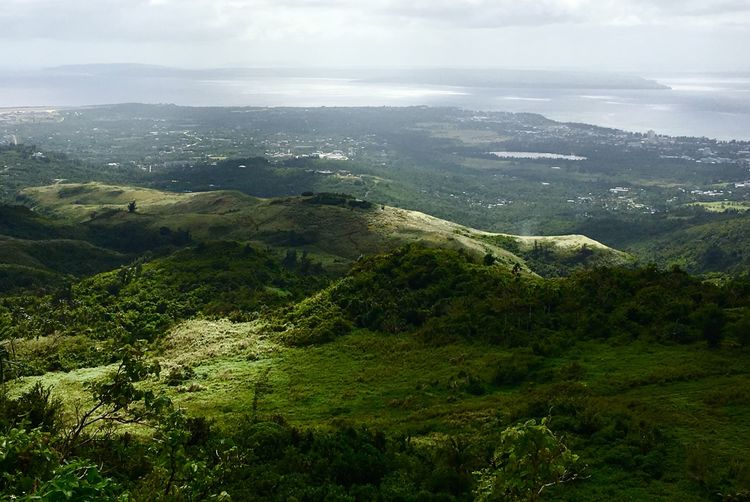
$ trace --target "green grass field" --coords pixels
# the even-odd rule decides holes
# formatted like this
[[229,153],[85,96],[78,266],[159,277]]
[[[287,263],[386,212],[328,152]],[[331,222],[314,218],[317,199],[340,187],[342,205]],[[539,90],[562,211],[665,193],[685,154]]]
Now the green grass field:
[[714,201],[710,202],[696,202],[689,205],[702,207],[711,212],[718,212],[733,211],[744,212],[750,210],[750,203],[739,201]]
[[[405,335],[384,336],[361,331],[320,346],[290,348],[274,342],[261,323],[232,324],[226,321],[189,321],[174,329],[162,343],[162,352],[157,355],[166,373],[175,366],[189,366],[195,375],[177,386],[158,385],[191,415],[208,417],[223,427],[233,427],[255,414],[260,417],[281,416],[295,426],[320,428],[364,424],[392,434],[405,434],[433,443],[447,437],[482,437],[539,411],[552,417],[552,426],[565,430],[572,419],[570,406],[594,424],[609,417],[640,422],[643,434],[662,434],[659,459],[669,476],[645,475],[641,469],[659,467],[636,465],[623,469],[615,447],[596,439],[616,432],[603,426],[592,434],[568,429],[566,436],[572,448],[582,455],[592,477],[566,490],[565,500],[599,500],[604,496],[620,500],[670,499],[699,500],[710,499],[695,476],[712,476],[711,469],[701,471],[700,462],[704,458],[726,467],[747,455],[750,442],[750,352],[730,348],[707,352],[703,346],[666,346],[649,343],[616,344],[604,342],[580,342],[559,356],[547,359],[535,358],[533,369],[519,382],[502,386],[492,382],[498,366],[529,358],[528,350],[494,348],[471,342],[434,347],[426,346]],[[16,385],[19,390],[39,380],[71,403],[85,395],[81,384],[104,375],[107,366],[25,378]],[[747,464],[736,465],[741,475],[747,475]]]
[[[120,225],[137,225],[157,233],[162,228],[187,231],[197,240],[218,239],[252,242],[284,251],[290,247],[307,250],[318,261],[340,272],[359,257],[387,251],[404,244],[417,242],[441,248],[462,250],[478,258],[491,253],[499,264],[511,268],[517,263],[526,271],[536,272],[523,256],[516,255],[513,250],[528,251],[539,245],[551,252],[540,257],[542,270],[549,264],[567,270],[564,258],[584,248],[595,250],[610,265],[626,263],[630,259],[628,255],[580,235],[539,237],[489,233],[473,229],[419,212],[379,205],[363,208],[346,205],[346,199],[319,202],[313,197],[295,197],[260,199],[232,191],[221,191],[177,194],[148,189],[88,183],[30,188],[22,192],[27,202],[38,210],[62,219],[95,227],[116,227]],[[127,203],[134,200],[138,208],[133,214],[126,211]],[[509,238],[517,245],[511,250],[506,246]]]

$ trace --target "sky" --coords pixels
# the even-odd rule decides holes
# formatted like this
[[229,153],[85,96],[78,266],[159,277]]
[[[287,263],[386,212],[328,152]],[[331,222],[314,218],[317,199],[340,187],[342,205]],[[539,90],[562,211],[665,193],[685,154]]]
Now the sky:
[[0,0],[0,46],[4,67],[24,68],[93,63],[142,63],[194,68],[238,66],[289,67],[483,67],[569,69],[588,69],[650,73],[668,71],[750,71],[750,0]]

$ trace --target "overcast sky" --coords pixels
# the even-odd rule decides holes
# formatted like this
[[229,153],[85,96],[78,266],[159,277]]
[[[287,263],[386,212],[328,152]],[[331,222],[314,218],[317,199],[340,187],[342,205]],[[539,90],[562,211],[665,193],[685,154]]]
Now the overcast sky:
[[750,0],[0,0],[0,45],[5,66],[30,67],[77,63],[147,63],[187,67],[252,66],[402,67],[407,66],[551,68],[580,68],[633,71],[648,73],[664,71],[750,70]]

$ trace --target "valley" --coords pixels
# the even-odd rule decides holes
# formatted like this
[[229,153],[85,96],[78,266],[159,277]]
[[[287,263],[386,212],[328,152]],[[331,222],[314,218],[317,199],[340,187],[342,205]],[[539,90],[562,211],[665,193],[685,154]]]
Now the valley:
[[[433,108],[187,108],[168,105],[118,105],[55,110],[54,120],[10,120],[0,123],[0,137],[14,138],[0,149],[0,378],[0,437],[0,463],[9,474],[0,484],[0,494],[28,493],[25,458],[44,468],[32,475],[36,493],[94,493],[90,500],[147,500],[166,485],[164,500],[480,500],[483,483],[492,480],[497,500],[744,500],[750,488],[747,421],[750,417],[750,287],[748,283],[747,143],[636,134],[580,124],[562,124],[534,115]],[[548,456],[530,478],[502,472],[512,451],[534,436]]]
[[[135,185],[175,192],[235,190],[257,197],[299,196],[303,191],[344,193],[373,203],[417,211],[484,231],[521,235],[581,234],[636,256],[643,263],[655,262],[661,266],[681,265],[694,273],[719,272],[726,268],[704,254],[685,261],[674,257],[691,252],[687,249],[664,249],[656,234],[690,227],[744,225],[744,217],[733,212],[748,200],[749,143],[634,133],[585,125],[554,122],[538,115],[469,111],[447,108],[194,108],[165,105],[117,105],[58,110],[62,120],[4,125],[3,135],[52,149],[51,158],[35,159],[36,151],[5,150],[5,186],[10,189],[3,199],[12,202],[16,188],[60,182],[98,181],[113,184]],[[500,158],[490,153],[515,151],[570,155],[576,160],[541,158]],[[71,158],[53,158],[59,150]]]

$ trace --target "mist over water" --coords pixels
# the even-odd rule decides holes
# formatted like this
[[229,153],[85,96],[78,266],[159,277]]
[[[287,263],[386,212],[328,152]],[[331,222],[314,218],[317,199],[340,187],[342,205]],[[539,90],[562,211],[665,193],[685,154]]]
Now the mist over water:
[[[195,106],[407,106],[415,105],[452,106],[481,110],[539,113],[554,120],[580,122],[641,132],[651,129],[663,134],[750,140],[750,76],[713,74],[654,75],[650,77],[671,89],[622,89],[577,87],[573,88],[538,87],[505,85],[501,87],[481,86],[469,81],[463,85],[424,84],[399,80],[394,82],[347,77],[345,72],[334,72],[333,76],[301,76],[291,73],[267,71],[248,76],[246,72],[225,70],[213,75],[206,71],[144,74],[133,73],[113,74],[32,71],[26,72],[0,72],[0,107],[36,106],[76,106],[130,102],[161,103]],[[461,72],[454,72],[453,84],[462,84],[454,77]]]

